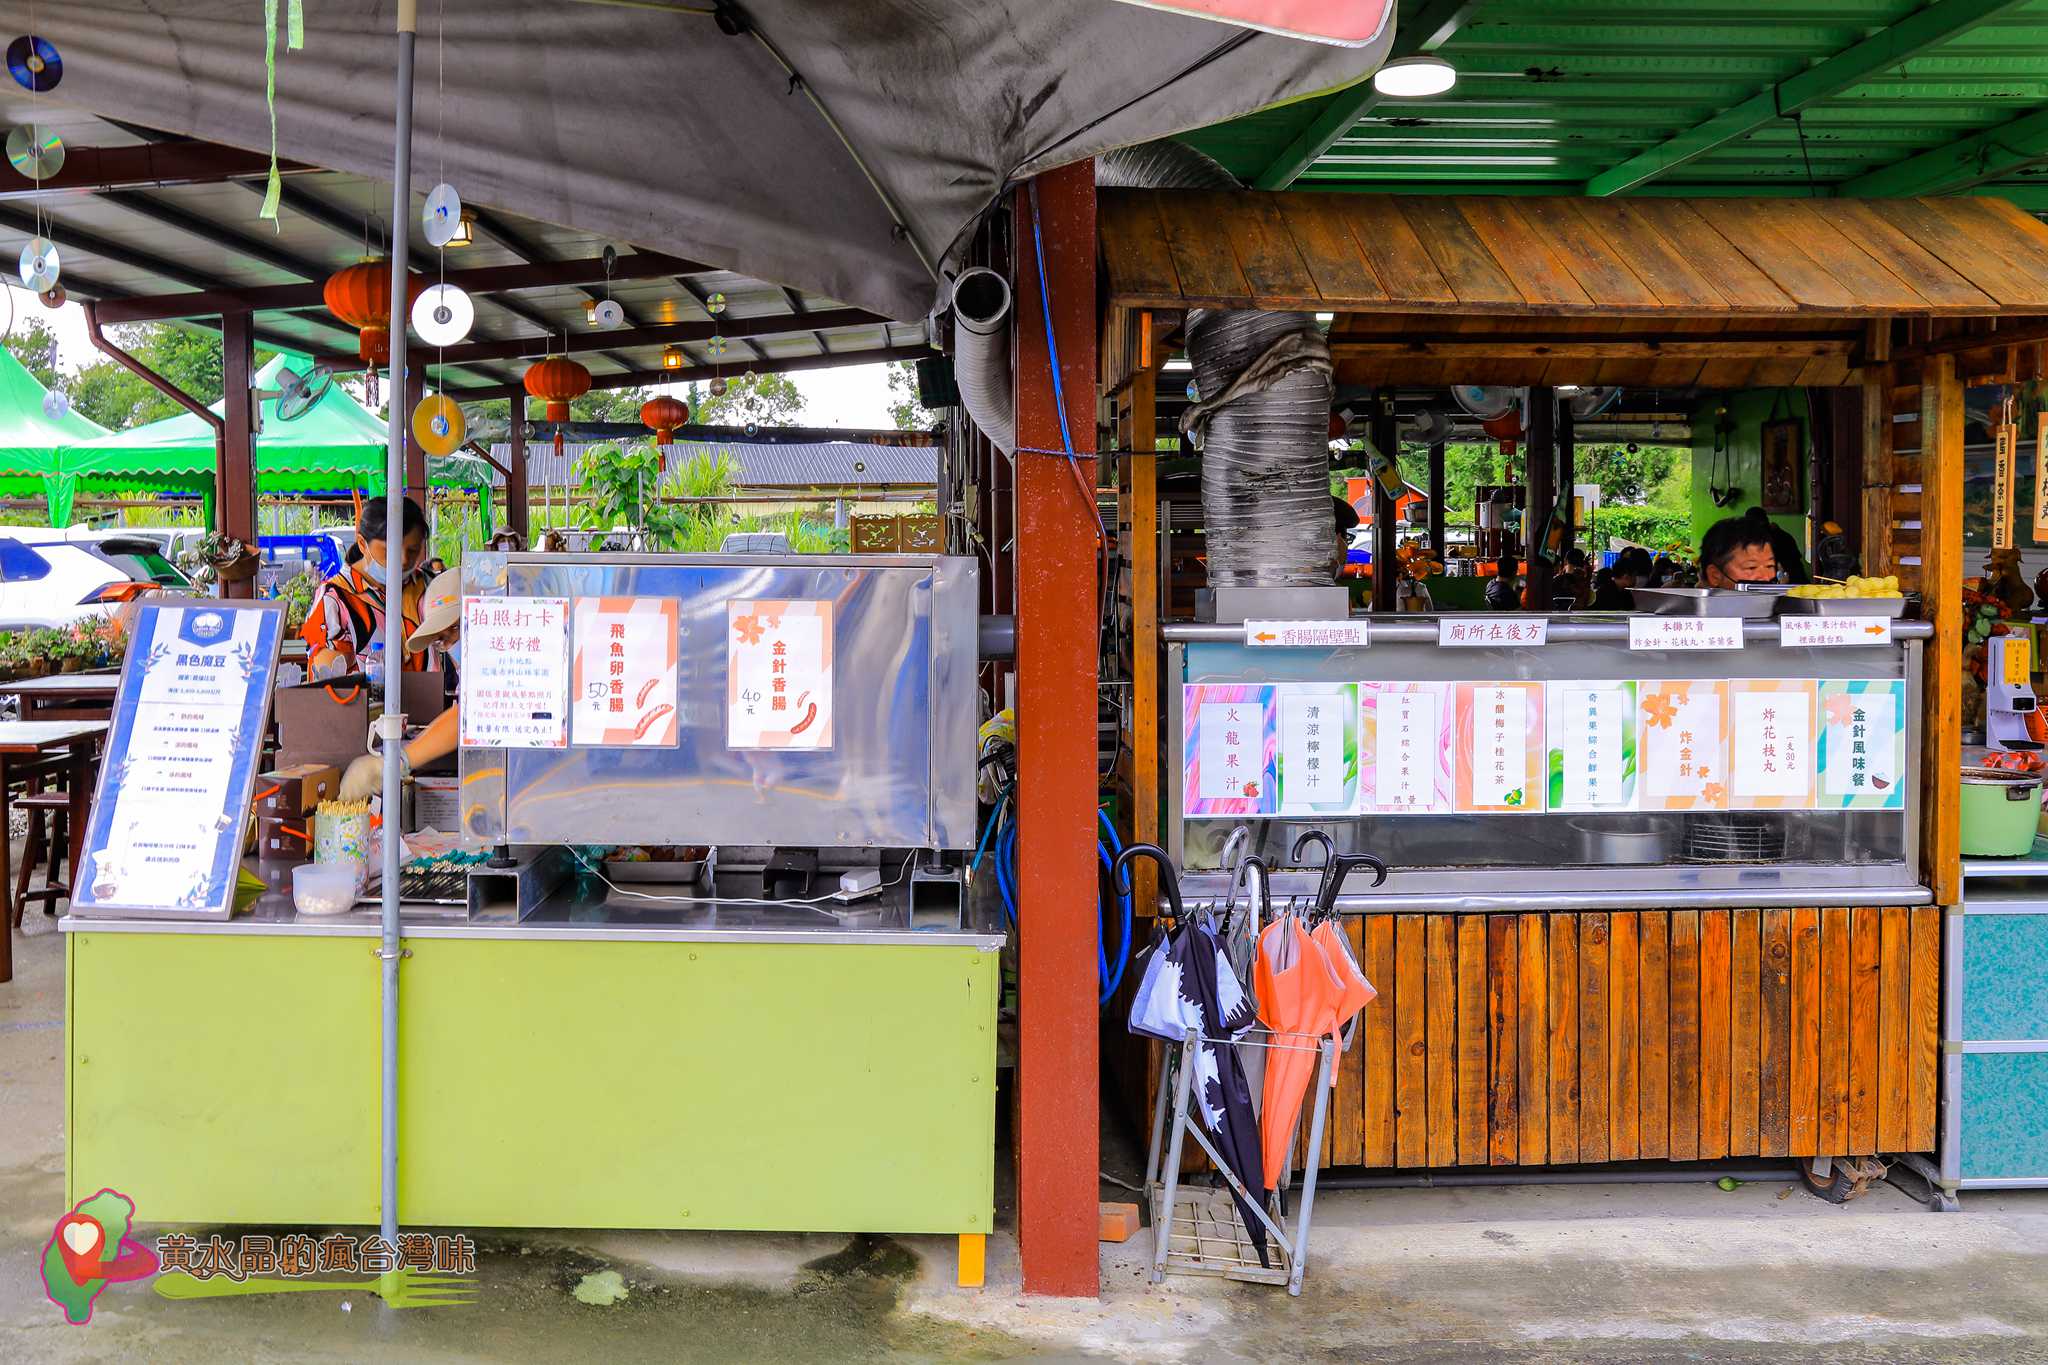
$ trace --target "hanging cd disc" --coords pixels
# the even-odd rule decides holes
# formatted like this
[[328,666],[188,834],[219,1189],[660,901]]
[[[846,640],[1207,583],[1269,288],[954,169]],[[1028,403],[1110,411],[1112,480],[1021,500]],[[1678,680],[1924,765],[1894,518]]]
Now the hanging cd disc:
[[449,455],[459,448],[467,438],[466,420],[461,408],[454,400],[442,395],[429,395],[416,405],[412,415],[412,428],[416,440],[426,454],[438,457]]
[[445,247],[455,235],[459,226],[462,204],[458,193],[451,184],[443,183],[435,186],[426,199],[422,212],[423,233],[430,244],[438,248]]
[[469,334],[474,321],[474,306],[469,296],[459,287],[443,283],[431,286],[424,290],[414,302],[411,312],[412,325],[422,341],[431,346],[453,345]]
[[30,125],[20,125],[11,130],[5,144],[8,161],[23,177],[36,180],[51,178],[62,168],[65,158],[64,142],[56,133]]
[[68,293],[62,285],[58,284],[40,293],[38,297],[45,307],[54,310],[63,308],[68,299]]
[[50,390],[45,393],[41,407],[46,417],[52,420],[60,420],[68,414],[71,408],[71,402],[67,394],[60,390]]
[[594,326],[603,330],[612,330],[622,325],[624,318],[622,305],[613,300],[607,299],[597,303],[592,310],[592,321]]
[[32,92],[41,93],[55,88],[62,79],[63,63],[57,49],[45,39],[31,35],[24,35],[13,40],[8,46],[6,56],[9,71],[18,84]]
[[24,245],[19,258],[19,276],[25,286],[34,292],[41,293],[56,287],[60,272],[59,252],[55,244],[44,237],[34,237]]

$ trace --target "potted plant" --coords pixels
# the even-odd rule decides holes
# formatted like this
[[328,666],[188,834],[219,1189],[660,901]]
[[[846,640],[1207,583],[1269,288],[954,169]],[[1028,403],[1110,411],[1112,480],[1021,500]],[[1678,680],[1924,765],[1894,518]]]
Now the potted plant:
[[221,583],[246,581],[255,577],[262,559],[255,547],[240,539],[217,532],[211,532],[199,542],[196,553],[202,564],[212,570],[212,578]]

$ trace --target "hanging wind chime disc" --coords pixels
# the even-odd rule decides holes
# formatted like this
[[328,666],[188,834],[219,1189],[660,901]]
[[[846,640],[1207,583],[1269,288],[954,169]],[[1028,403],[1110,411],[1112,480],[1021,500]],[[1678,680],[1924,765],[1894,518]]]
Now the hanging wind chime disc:
[[713,357],[720,357],[726,354],[729,349],[729,342],[721,335],[713,335],[706,345],[707,352]]
[[709,390],[714,397],[722,397],[728,392],[729,386],[728,381],[722,377],[713,377],[709,384]]
[[466,419],[458,403],[443,395],[429,395],[416,405],[412,415],[412,432],[424,452],[438,458],[451,454],[463,444],[467,436]]
[[60,420],[70,412],[71,402],[67,394],[59,390],[46,391],[42,404],[43,411],[46,417],[52,420]]
[[618,328],[624,321],[623,307],[614,300],[606,299],[595,304],[591,314],[593,326],[601,330],[610,330]]
[[38,180],[54,177],[61,169],[65,160],[65,146],[60,136],[32,125],[20,125],[11,130],[6,140],[6,151],[9,164],[26,179]]
[[422,212],[423,233],[429,243],[437,248],[445,247],[458,231],[462,205],[459,194],[451,184],[443,183],[435,186],[426,199]]
[[54,288],[58,282],[60,271],[59,253],[55,244],[46,238],[38,236],[31,239],[25,244],[19,258],[19,276],[26,287],[39,294]]
[[411,319],[415,330],[425,343],[432,346],[447,346],[461,341],[470,331],[474,321],[474,306],[469,296],[460,287],[443,283],[430,286],[422,292],[412,306]]
[[713,316],[721,315],[727,310],[728,304],[727,296],[722,292],[713,292],[706,297],[704,304],[706,311]]
[[14,39],[7,48],[7,67],[18,84],[32,92],[43,93],[55,88],[63,77],[63,63],[57,49],[45,39],[30,34]]
[[58,284],[40,293],[38,297],[45,307],[53,310],[62,308],[68,300],[68,293],[62,285]]

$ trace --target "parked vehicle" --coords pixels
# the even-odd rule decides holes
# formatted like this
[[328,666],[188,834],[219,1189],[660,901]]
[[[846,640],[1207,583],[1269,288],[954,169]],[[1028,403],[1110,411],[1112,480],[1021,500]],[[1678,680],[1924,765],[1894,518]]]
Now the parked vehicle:
[[149,539],[114,536],[82,542],[53,538],[61,533],[30,531],[33,541],[21,535],[0,536],[0,630],[64,627],[78,621],[106,616],[118,605],[163,588],[182,589],[190,583]]

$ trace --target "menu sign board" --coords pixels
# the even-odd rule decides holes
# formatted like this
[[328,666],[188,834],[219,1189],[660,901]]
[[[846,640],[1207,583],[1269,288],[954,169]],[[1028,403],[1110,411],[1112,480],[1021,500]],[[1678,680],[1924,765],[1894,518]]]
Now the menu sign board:
[[1183,687],[1183,810],[1191,816],[1202,817],[1271,814],[1277,810],[1276,750],[1277,712],[1275,687],[1267,685],[1191,685]]
[[833,602],[829,600],[788,600],[758,599],[728,601],[727,744],[732,749],[786,749],[823,750],[833,748]]
[[565,748],[567,743],[568,687],[568,600],[564,598],[464,597],[463,606],[464,665],[460,679],[460,740],[462,747]]
[[1375,683],[1359,683],[1361,714],[1361,810],[1381,814],[1422,814],[1453,811],[1456,807],[1454,742],[1455,700],[1452,683]]
[[1278,684],[1277,715],[1279,741],[1276,759],[1280,814],[1346,813],[1354,807],[1358,775],[1355,684]]
[[575,600],[570,695],[573,744],[611,747],[674,747],[678,741],[678,603],[672,598],[586,597]]
[[162,597],[138,606],[121,680],[72,903],[74,914],[119,913],[226,919],[232,911],[246,821],[257,773],[282,632],[283,612],[277,604],[210,602]]
[[1808,680],[1736,680],[1728,683],[1731,740],[1729,802],[1734,809],[1804,809],[1813,805],[1815,684]]
[[1500,683],[1461,683],[1457,685],[1457,720],[1462,739],[1457,776],[1457,806],[1463,811],[1522,814],[1541,813],[1543,797],[1537,779],[1543,731],[1542,684],[1504,681]]
[[1548,687],[1548,809],[1554,811],[1613,811],[1633,808],[1636,783],[1637,683],[1629,682],[1559,682]]
[[1899,679],[1825,680],[1818,685],[1819,737],[1817,747],[1818,788],[1816,805],[1825,809],[1903,810],[1905,802],[1901,778],[1905,767],[1904,683]]

